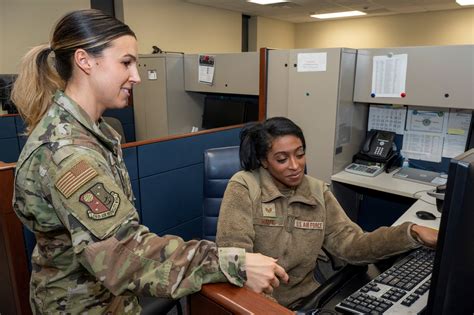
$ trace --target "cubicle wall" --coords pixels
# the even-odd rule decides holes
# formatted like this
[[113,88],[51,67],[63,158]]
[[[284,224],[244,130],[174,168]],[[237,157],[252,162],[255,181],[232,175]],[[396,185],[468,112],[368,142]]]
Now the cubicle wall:
[[0,161],[9,162],[13,162],[17,161],[19,154],[20,150],[18,140],[14,115],[6,115],[0,117]]
[[[16,162],[22,149],[26,142],[27,138],[25,134],[25,129],[26,127],[20,115],[16,114],[0,115],[0,161],[7,162]],[[135,141],[135,133],[133,113],[133,107],[126,107],[125,109],[115,110],[109,110],[104,113],[104,116],[116,117],[122,124],[125,134],[126,142],[130,142]]]
[[187,239],[200,238],[202,234],[203,169],[203,151],[209,148],[225,146],[238,145],[240,128],[233,128],[227,130],[212,132],[184,137],[167,141],[161,141],[124,149],[125,158],[132,180],[137,198],[143,224],[149,227],[152,231],[161,235],[168,234],[175,234]]
[[[355,102],[369,103],[392,104],[455,108],[474,109],[474,91],[473,87],[474,67],[474,45],[453,45],[447,46],[404,47],[358,50],[354,97]],[[381,97],[373,90],[374,64],[374,57],[395,59],[399,56],[406,56],[407,63],[406,70],[406,89],[397,97]],[[385,68],[381,64],[375,71],[385,73],[387,78],[391,77],[397,81],[397,76],[389,76],[397,70],[396,59],[394,63],[387,63]],[[379,82],[388,85],[389,82]]]
[[249,95],[259,95],[259,52],[246,52],[242,53],[232,53],[210,54],[204,54],[215,58],[212,66],[214,73],[212,83],[204,83],[200,81],[200,67],[198,54],[188,54],[184,56],[185,86],[185,90],[188,91],[210,93],[219,93]]
[[272,50],[268,51],[267,108],[267,117],[284,116],[293,120],[301,127],[305,135],[307,147],[307,160],[308,174],[330,183],[331,175],[340,171],[351,162],[352,157],[359,149],[360,144],[365,136],[367,113],[367,106],[359,106],[352,101],[354,83],[356,56],[356,50],[344,48],[332,48],[328,49],[310,49]]

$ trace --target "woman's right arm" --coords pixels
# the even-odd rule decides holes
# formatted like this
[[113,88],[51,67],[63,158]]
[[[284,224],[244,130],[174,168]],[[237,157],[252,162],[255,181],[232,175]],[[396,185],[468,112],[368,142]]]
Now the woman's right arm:
[[181,238],[174,236],[159,237],[144,226],[139,224],[136,210],[115,180],[105,159],[98,153],[93,150],[72,146],[68,146],[55,152],[51,166],[48,170],[51,198],[58,215],[70,233],[75,253],[82,265],[116,295],[131,291],[141,295],[168,296],[176,298],[198,291],[203,283],[228,281],[241,287],[249,274],[245,272],[245,251],[238,248],[217,248],[214,243],[206,241],[194,241],[184,242]]

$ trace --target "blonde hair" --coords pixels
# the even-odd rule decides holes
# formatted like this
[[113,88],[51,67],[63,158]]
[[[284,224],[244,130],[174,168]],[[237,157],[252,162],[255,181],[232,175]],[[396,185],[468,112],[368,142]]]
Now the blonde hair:
[[63,89],[65,84],[56,71],[51,67],[49,57],[51,50],[47,44],[33,47],[23,58],[20,67],[20,71],[13,88],[11,97],[19,112],[27,126],[26,133],[29,134],[39,122],[49,108],[54,91],[58,89]]
[[76,49],[83,49],[93,56],[100,56],[105,48],[109,47],[114,39],[126,35],[136,37],[133,31],[124,23],[98,10],[88,9],[75,11],[67,14],[59,20],[54,29],[50,45],[45,44],[33,48],[23,57],[20,67],[20,71],[13,88],[11,97],[27,126],[26,133],[30,134],[51,106],[53,96],[56,90],[65,88],[73,73],[73,57]]

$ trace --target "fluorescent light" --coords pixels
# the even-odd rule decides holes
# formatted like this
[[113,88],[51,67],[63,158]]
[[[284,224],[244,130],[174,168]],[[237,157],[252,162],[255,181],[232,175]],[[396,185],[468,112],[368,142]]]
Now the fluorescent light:
[[335,18],[346,17],[357,16],[366,15],[366,13],[359,11],[347,11],[343,12],[330,13],[322,14],[315,14],[311,15],[311,17],[321,19],[328,19]]
[[456,0],[456,4],[457,3],[462,6],[469,5],[474,5],[474,0]]
[[289,2],[288,0],[247,0],[247,2],[255,3],[257,4],[264,5],[280,3]]

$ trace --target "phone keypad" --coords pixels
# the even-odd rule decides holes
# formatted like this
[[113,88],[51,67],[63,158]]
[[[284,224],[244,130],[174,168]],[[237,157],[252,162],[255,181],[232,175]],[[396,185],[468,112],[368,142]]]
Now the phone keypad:
[[384,151],[384,147],[378,146],[377,146],[374,151],[374,154],[378,156],[382,156]]

